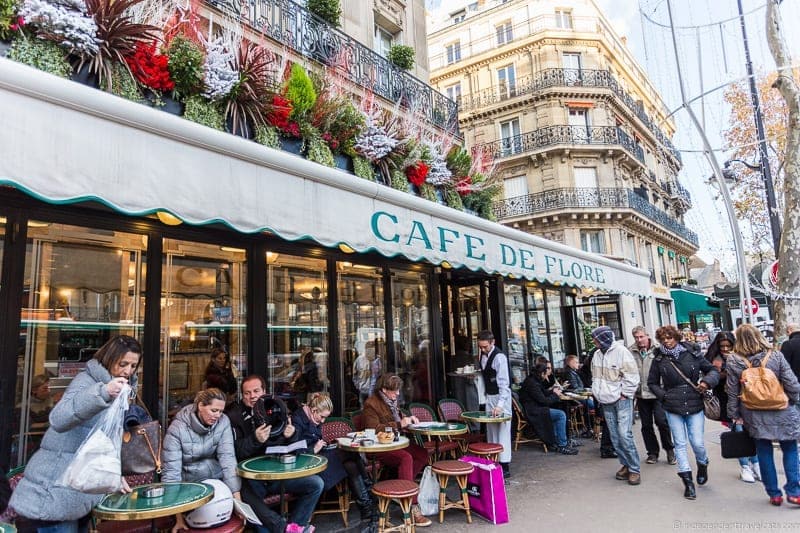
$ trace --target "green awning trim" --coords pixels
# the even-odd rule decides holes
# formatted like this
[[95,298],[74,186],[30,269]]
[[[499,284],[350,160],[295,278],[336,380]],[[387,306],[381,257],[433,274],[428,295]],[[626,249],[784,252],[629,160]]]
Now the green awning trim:
[[688,291],[684,289],[672,289],[670,292],[674,302],[675,306],[677,322],[682,323],[690,322],[690,313],[710,313],[719,312],[719,308],[708,305],[708,298],[705,294]]
[[657,251],[659,255],[663,255],[665,250],[663,246],[658,246],[657,249]]
[[675,255],[676,255],[674,251],[669,251],[668,253],[668,257],[671,259],[675,257]]

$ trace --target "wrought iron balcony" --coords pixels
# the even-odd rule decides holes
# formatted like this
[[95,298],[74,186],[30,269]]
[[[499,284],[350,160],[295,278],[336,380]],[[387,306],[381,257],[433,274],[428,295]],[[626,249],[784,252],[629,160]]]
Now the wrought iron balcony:
[[405,71],[396,67],[381,55],[314,15],[303,7],[291,0],[206,0],[211,6],[250,25],[256,31],[301,55],[335,68],[346,79],[390,101],[423,113],[429,122],[459,137],[456,103],[427,84]]
[[529,132],[473,147],[473,152],[481,152],[485,154],[490,154],[496,159],[534,151],[557,145],[619,145],[633,155],[640,163],[645,164],[643,148],[632,141],[634,140],[620,128],[615,126],[597,126],[589,127],[579,126],[560,125],[545,127]]
[[499,221],[513,217],[519,217],[560,210],[582,208],[632,209],[651,221],[678,235],[695,246],[699,246],[698,236],[679,221],[650,203],[631,189],[617,188],[559,188],[502,200],[495,202],[493,208],[494,214]]
[[676,208],[683,212],[688,211],[692,206],[692,201],[690,193],[677,181],[668,184],[668,190],[672,201]]
[[533,75],[521,78],[512,83],[501,84],[473,94],[461,96],[460,111],[474,111],[515,97],[534,94],[542,90],[554,87],[573,87],[602,88],[611,90],[624,104],[647,128],[653,135],[678,161],[682,162],[680,154],[663,132],[650,118],[646,113],[641,103],[637,101],[625,91],[613,75],[608,70],[576,69],[551,68],[539,71]]

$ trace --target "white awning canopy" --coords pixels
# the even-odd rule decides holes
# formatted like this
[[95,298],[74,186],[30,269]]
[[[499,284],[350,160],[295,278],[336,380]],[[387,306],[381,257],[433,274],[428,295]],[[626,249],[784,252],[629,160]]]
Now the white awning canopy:
[[649,272],[593,254],[587,253],[472,216],[234,136],[0,58],[0,142],[5,156],[0,160],[0,184],[14,186],[45,202],[63,204],[93,200],[126,214],[143,215],[166,210],[191,225],[222,223],[242,233],[268,231],[287,240],[311,239],[330,248],[344,243],[359,252],[374,250],[387,257],[400,255],[412,259],[516,277],[648,297],[651,293]]

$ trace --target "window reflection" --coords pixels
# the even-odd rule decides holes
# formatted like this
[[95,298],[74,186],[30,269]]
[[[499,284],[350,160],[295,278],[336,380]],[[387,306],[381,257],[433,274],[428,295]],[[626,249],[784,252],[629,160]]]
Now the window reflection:
[[429,371],[431,365],[430,334],[430,309],[428,305],[428,277],[427,273],[392,269],[392,302],[393,324],[395,329],[393,337],[394,357],[388,364],[386,370],[397,373],[404,381],[404,400],[408,402],[422,402],[432,404],[431,383]]

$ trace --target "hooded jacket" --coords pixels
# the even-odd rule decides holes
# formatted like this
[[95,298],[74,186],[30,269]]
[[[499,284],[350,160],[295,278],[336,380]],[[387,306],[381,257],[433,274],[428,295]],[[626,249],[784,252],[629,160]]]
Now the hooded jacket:
[[[25,473],[13,493],[9,505],[19,514],[27,518],[50,521],[64,521],[78,519],[87,515],[102,499],[104,495],[82,493],[63,486],[54,485],[71,461],[76,451],[113,401],[105,386],[112,378],[111,374],[99,361],[92,359],[87,362],[85,370],[76,375],[66,390],[61,400],[54,406],[49,416],[50,425],[43,438],[40,447],[27,464]],[[128,380],[134,390],[137,385],[135,374]]]
[[241,482],[236,471],[237,464],[229,418],[224,413],[214,425],[207,426],[198,419],[195,404],[190,404],[180,410],[166,432],[162,452],[162,482],[176,482],[181,481],[198,482],[208,479],[221,479],[234,493],[240,490]]
[[620,397],[633,398],[638,388],[640,377],[638,368],[632,354],[624,345],[623,341],[619,340],[613,342],[605,352],[600,349],[596,350],[593,356],[591,365],[592,375],[592,391],[595,398],[602,404],[612,404],[618,401]]

